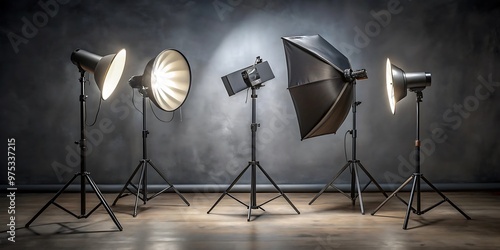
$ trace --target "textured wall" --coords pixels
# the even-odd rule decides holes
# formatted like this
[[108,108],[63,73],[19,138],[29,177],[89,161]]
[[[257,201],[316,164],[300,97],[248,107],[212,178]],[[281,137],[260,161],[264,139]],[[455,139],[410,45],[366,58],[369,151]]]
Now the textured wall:
[[[421,107],[422,170],[430,180],[440,183],[499,183],[500,139],[500,74],[500,25],[497,19],[500,14],[500,4],[494,1],[283,1],[254,1],[232,0],[198,1],[181,0],[175,1],[68,1],[42,0],[38,1],[0,1],[1,48],[0,65],[1,139],[16,138],[16,184],[56,184],[65,182],[78,168],[78,148],[73,142],[79,139],[79,73],[68,57],[74,49],[80,48],[102,55],[114,53],[123,47],[127,49],[127,63],[120,85],[110,98],[102,103],[97,125],[89,128],[89,147],[88,168],[98,184],[123,184],[142,157],[142,115],[132,105],[132,90],[126,81],[130,76],[141,74],[147,61],[166,48],[174,48],[183,52],[190,62],[193,78],[191,92],[181,110],[169,124],[156,120],[148,106],[149,156],[175,184],[226,184],[250,161],[250,98],[246,104],[246,90],[229,98],[219,77],[253,63],[255,55],[269,61],[276,77],[258,92],[258,161],[278,183],[303,184],[324,184],[344,165],[344,133],[351,128],[351,114],[336,134],[301,141],[294,109],[287,89],[287,76],[284,52],[280,36],[320,34],[348,57],[353,68],[367,68],[369,79],[357,83],[358,100],[362,102],[358,109],[358,158],[380,183],[399,183],[411,173],[411,154],[415,137],[415,95],[411,93],[397,105],[397,116],[390,115],[384,86],[385,61],[387,57],[406,71],[430,71],[433,76],[432,86],[426,89]],[[93,120],[99,101],[99,93],[92,76],[88,87],[88,124]],[[153,108],[162,119],[169,119],[172,115]],[[0,172],[0,184],[6,184],[6,169]],[[135,103],[141,110],[141,97],[135,92]],[[3,156],[1,165],[6,166],[7,159]],[[348,177],[342,177],[341,182],[348,182]],[[350,152],[350,137],[346,144]]]

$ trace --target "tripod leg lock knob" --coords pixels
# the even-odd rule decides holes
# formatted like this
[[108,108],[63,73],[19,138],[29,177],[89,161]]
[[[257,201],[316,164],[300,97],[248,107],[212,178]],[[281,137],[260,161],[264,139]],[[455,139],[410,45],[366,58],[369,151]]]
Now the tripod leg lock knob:
[[257,131],[257,128],[261,126],[260,125],[259,123],[252,123],[251,126],[251,130],[253,131]]

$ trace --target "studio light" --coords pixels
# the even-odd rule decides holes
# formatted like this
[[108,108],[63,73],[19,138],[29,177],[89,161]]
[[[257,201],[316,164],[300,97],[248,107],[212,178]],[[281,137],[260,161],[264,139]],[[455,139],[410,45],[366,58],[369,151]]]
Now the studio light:
[[[431,86],[431,73],[426,72],[410,73],[406,73],[398,67],[390,63],[389,59],[386,60],[386,74],[387,92],[391,110],[394,115],[396,103],[405,97],[408,89],[416,94],[416,129],[415,152],[415,172],[399,187],[380,204],[372,213],[372,216],[387,203],[391,198],[396,197],[403,202],[407,206],[407,210],[403,226],[403,229],[407,229],[410,211],[420,216],[441,204],[447,202],[459,212],[467,219],[472,219],[466,214],[441,192],[429,181],[424,176],[421,172],[420,165],[420,147],[421,143],[420,139],[420,104],[422,101],[423,95],[422,91],[428,86]],[[437,193],[441,196],[442,200],[423,210],[421,208],[421,179]],[[404,187],[413,180],[413,183],[410,195],[409,202],[405,201],[397,195]],[[413,207],[414,195],[416,194],[416,208]]]
[[[130,77],[129,84],[133,89],[137,89],[142,96],[142,100],[143,108],[142,112],[143,116],[143,129],[142,133],[143,143],[143,157],[126,183],[114,201],[113,206],[121,198],[132,194],[136,196],[133,214],[135,218],[137,214],[138,200],[141,199],[144,204],[162,193],[171,189],[189,206],[190,204],[174,186],[167,179],[148,157],[147,144],[147,136],[149,132],[147,129],[147,102],[148,98],[159,108],[165,111],[174,111],[179,108],[183,104],[187,97],[191,86],[191,72],[189,64],[187,60],[181,52],[173,49],[169,49],[163,51],[149,61],[146,66],[143,75]],[[148,166],[151,166],[156,172],[168,185],[166,188],[148,197]],[[140,171],[138,184],[133,183],[135,177]]]
[[239,92],[252,87],[256,87],[274,78],[274,75],[272,71],[268,62],[263,60],[259,57],[257,57],[254,64],[229,74],[222,77],[221,78],[229,96],[231,96]]
[[[75,174],[72,179],[63,186],[56,194],[26,225],[27,228],[52,204],[60,208],[71,215],[79,219],[84,218],[88,218],[98,207],[103,206],[120,231],[123,229],[104,197],[102,193],[94,182],[86,168],[87,145],[86,134],[86,125],[85,121],[86,115],[86,100],[87,96],[85,93],[85,72],[93,73],[95,81],[102,94],[101,97],[105,100],[111,95],[118,84],[125,66],[126,57],[126,53],[125,49],[120,50],[117,54],[113,54],[102,57],[78,48],[71,55],[71,61],[78,67],[80,74],[81,93],[79,98],[80,104],[80,141],[76,142],[80,148],[80,172]],[[69,186],[69,185],[80,176],[80,214],[78,215],[58,204],[56,200]],[[86,211],[86,183],[89,183],[101,203],[96,206],[88,213]]]
[[124,69],[126,58],[126,50],[124,49],[120,50],[117,54],[113,54],[102,57],[78,48],[71,54],[71,61],[78,67],[80,71],[85,71],[94,74],[95,81],[101,93],[102,100],[106,100],[112,93],[118,84]]
[[143,76],[143,84],[151,100],[156,106],[165,111],[174,111],[179,108],[183,104],[187,97],[190,89],[191,81],[191,73],[189,63],[182,53],[176,50],[171,49],[160,52],[158,56],[151,60],[150,60],[145,69]]
[[[372,182],[386,198],[388,196],[356,157],[356,140],[357,136],[356,123],[356,107],[362,103],[356,100],[356,80],[367,79],[366,69],[352,70],[348,59],[338,50],[319,35],[301,36],[282,37],[285,51],[288,73],[288,88],[296,111],[302,140],[318,136],[336,133],[351,109],[353,113],[353,129],[348,132],[352,134],[352,157],[320,192],[310,201],[309,206],[324,192],[331,186],[343,194],[355,204],[355,200],[359,198],[361,213],[364,214],[364,209],[362,193]],[[350,169],[351,177],[350,195],[345,193],[333,184],[348,167]],[[362,189],[359,182],[358,167],[369,177],[370,181]]]
[[[255,60],[254,64],[222,77],[221,78],[229,96],[248,88],[252,90],[251,94],[252,102],[252,122],[250,127],[251,131],[251,159],[246,166],[223,193],[208,211],[207,214],[211,212],[223,198],[227,195],[241,204],[247,207],[248,211],[247,221],[250,221],[252,209],[260,209],[265,211],[262,207],[263,205],[280,197],[283,197],[294,210],[300,215],[299,211],[264,169],[257,160],[256,154],[257,150],[256,137],[257,128],[261,126],[257,122],[256,114],[257,96],[256,90],[264,87],[263,83],[274,78],[275,77],[267,61],[263,62],[259,55]],[[261,171],[272,184],[279,193],[279,195],[267,201],[257,205],[257,179],[257,168]],[[248,169],[251,169],[250,200],[248,205],[230,194],[230,191]]]
[[389,58],[387,58],[386,65],[386,80],[387,92],[391,110],[394,115],[395,113],[395,106],[397,102],[406,97],[407,93],[407,89],[413,92],[423,91],[427,86],[431,86],[431,74],[428,72],[406,73],[400,68],[392,64],[391,63]]

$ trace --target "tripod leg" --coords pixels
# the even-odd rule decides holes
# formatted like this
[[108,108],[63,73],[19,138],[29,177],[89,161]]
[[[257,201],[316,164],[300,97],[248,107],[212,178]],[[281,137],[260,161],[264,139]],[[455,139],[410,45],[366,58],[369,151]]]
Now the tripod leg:
[[369,178],[376,186],[380,192],[382,192],[385,197],[387,198],[388,196],[386,193],[379,184],[366,169],[361,163],[361,162],[358,161],[357,163],[359,166],[363,171]]
[[[252,209],[257,208],[259,208],[259,206],[257,206],[256,200],[256,168],[257,162],[256,162],[252,160],[250,163],[251,167],[251,175],[249,200],[248,209],[248,213],[247,222],[250,222],[251,215]],[[254,157],[251,158],[254,159]]]
[[247,221],[250,222],[252,207],[250,206],[248,206],[248,212]]
[[[407,229],[408,222],[410,215],[411,210],[412,212],[412,205],[416,187],[417,189],[417,184],[419,181],[420,175],[412,175],[415,176],[411,191],[406,214],[403,226],[403,229]],[[417,193],[421,192],[420,191],[419,189]],[[417,211],[417,213],[419,212],[421,211]],[[419,202],[421,201],[416,201]],[[419,195],[418,193],[417,195]]]
[[[422,175],[421,178],[436,192],[447,202],[452,206],[459,212],[467,219],[470,220],[471,218],[450,200],[441,192],[429,181]],[[434,206],[422,212],[423,213],[427,212],[428,211],[434,207]]]
[[118,200],[119,199],[123,197],[124,196],[122,196],[126,189],[127,189],[128,185],[130,185],[132,180],[133,179],[140,168],[141,164],[142,166],[142,160],[137,166],[134,171],[133,173],[127,181],[118,195],[115,199],[112,205],[115,206]]
[[[143,160],[141,163],[141,172],[137,189],[136,197],[134,206],[133,217],[136,217],[137,215],[138,201],[140,196],[141,190],[141,188],[145,172],[146,164],[145,160],[144,162]],[[141,199],[142,199],[145,205],[147,198],[148,197],[142,197]]]
[[178,190],[170,183],[167,179],[159,170],[151,161],[148,161],[148,162],[161,177],[174,191],[184,202],[186,205],[190,206],[190,204]]
[[232,188],[239,180],[246,171],[251,165],[251,163],[249,163],[244,169],[233,181],[230,185],[223,193],[218,199],[215,203],[207,212],[208,215],[213,209],[222,199]]
[[261,165],[257,163],[257,165],[259,168],[267,178],[278,191],[289,204],[296,212],[297,214],[301,214],[300,213],[299,211],[289,199],[286,195],[278,186],[273,180],[261,166]]
[[27,228],[29,228],[30,225],[47,209],[49,205],[54,203],[54,202],[67,188],[77,177],[81,175],[81,173],[77,173],[67,183],[55,194],[53,198],[46,203],[39,211],[25,226]]
[[397,195],[397,193],[407,185],[407,184],[416,176],[412,175],[399,187],[390,195],[370,214],[373,215],[381,208],[392,198]]
[[90,184],[101,203],[105,208],[107,212],[111,218],[114,222],[117,227],[118,227],[121,232],[123,229],[110,207],[106,201],[103,195],[99,189],[96,184],[90,176],[91,175],[87,174],[85,176],[89,184]]
[[350,197],[347,197],[351,199],[352,205],[352,206],[356,206],[355,205],[356,194],[355,196],[356,188],[356,183],[357,179],[356,168],[354,164],[350,161],[348,162],[352,163],[349,165],[351,177],[350,186],[350,191],[349,193]]
[[309,206],[310,205],[321,195],[330,187],[333,183],[347,168],[350,164],[350,162],[347,162],[343,167],[332,179],[329,183],[325,185],[323,189],[309,202]]
[[[355,177],[356,185],[358,190],[358,194],[360,205],[361,212],[364,216],[364,213],[365,215],[363,202],[362,195],[362,191],[360,187],[359,178],[357,170],[357,165],[355,164],[353,164],[354,173]],[[354,200],[353,198],[353,206],[354,204],[355,198]]]

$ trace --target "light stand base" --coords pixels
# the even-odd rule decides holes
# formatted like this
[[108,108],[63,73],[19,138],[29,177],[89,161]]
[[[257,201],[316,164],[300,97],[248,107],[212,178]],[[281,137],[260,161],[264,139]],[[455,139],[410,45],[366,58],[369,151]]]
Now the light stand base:
[[[354,207],[355,203],[355,200],[359,198],[361,213],[365,214],[364,206],[363,204],[362,193],[371,183],[375,184],[379,191],[386,197],[388,197],[386,193],[370,174],[362,164],[359,160],[349,160],[337,174],[333,178],[329,183],[325,185],[323,189],[309,202],[309,206],[310,205],[315,202],[317,198],[323,194],[329,187],[332,187],[351,200]],[[349,195],[337,187],[333,184],[348,167],[350,168],[352,176],[351,181],[351,189]],[[358,173],[358,168],[362,170],[370,180],[363,188],[360,188],[360,185]],[[357,188],[357,195],[354,193]],[[355,183],[356,188],[354,186]]]
[[[118,195],[113,202],[113,207],[119,199],[132,194],[136,196],[135,202],[134,206],[133,217],[137,217],[137,213],[138,203],[139,199],[143,201],[143,204],[145,204],[150,200],[167,191],[171,189],[182,199],[187,206],[190,206],[190,204],[184,197],[167,179],[152,162],[148,159],[144,159],[140,161],[140,162]],[[147,184],[147,169],[150,165],[156,172],[169,186],[160,191],[148,197]],[[140,169],[141,171],[139,181],[136,186],[132,181],[138,172]],[[132,190],[128,187],[131,186],[135,190]],[[127,190],[130,193],[123,193]]]
[[[251,131],[251,160],[241,173],[238,175],[230,185],[223,193],[215,203],[209,210],[207,213],[208,215],[214,208],[222,199],[226,195],[227,195],[248,208],[248,216],[247,221],[250,221],[252,209],[260,209],[265,211],[262,206],[282,196],[299,215],[300,213],[298,210],[278,186],[261,166],[256,156],[257,149],[256,140],[256,136],[257,128],[261,125],[256,122],[256,103],[257,97],[256,90],[263,86],[260,85],[258,86],[251,86],[252,92],[251,96],[252,100],[252,122],[250,127]],[[256,178],[257,168],[262,172],[280,194],[277,196],[257,206],[256,192]],[[251,166],[250,201],[248,205],[238,199],[230,194],[229,192],[242,176]]]
[[[459,212],[467,219],[470,220],[471,218],[466,214],[457,206],[440,191],[429,181],[420,173],[414,173],[399,187],[371,213],[372,216],[387,203],[391,198],[396,197],[402,201],[407,206],[407,210],[403,226],[403,229],[407,229],[410,213],[411,212],[418,215],[422,215],[445,202],[447,202]],[[420,181],[422,180],[429,185],[432,189],[434,191],[441,196],[442,200],[431,206],[423,210],[420,209],[421,202]],[[408,204],[401,198],[397,195],[404,187],[413,180],[413,182],[409,200]],[[416,210],[412,205],[414,200],[415,193],[417,196],[417,206]]]
[[[373,182],[381,193],[386,197],[388,197],[386,193],[370,174],[357,158],[357,154],[356,141],[357,137],[356,120],[357,106],[361,104],[361,102],[356,101],[356,81],[352,81],[351,84],[353,84],[353,98],[351,112],[352,110],[352,130],[348,131],[352,136],[352,154],[351,158],[343,167],[332,179],[329,183],[325,185],[323,189],[310,201],[309,206],[322,194],[331,186],[351,200],[354,207],[355,203],[355,200],[359,198],[361,214],[365,214],[364,206],[362,196],[362,192]],[[350,195],[348,195],[333,184],[339,177],[349,166],[351,174],[351,184]],[[358,172],[358,168],[362,170],[370,180],[363,188],[360,188],[360,184]],[[356,188],[357,190],[357,196],[356,193]]]
[[[87,218],[102,205],[103,205],[109,215],[113,221],[120,231],[124,230],[106,201],[102,193],[99,189],[96,184],[93,180],[88,172],[84,172],[82,173],[76,173],[71,180],[66,183],[55,195],[52,199],[47,202],[41,209],[25,226],[27,228],[52,204],[59,208],[78,219]],[[85,213],[85,203],[83,200],[81,204],[82,208],[81,214],[79,215],[76,214],[57,203],[56,204],[56,200],[69,186],[77,177],[84,177],[81,179],[86,179],[94,191],[100,202],[97,206],[92,209],[89,213]],[[82,198],[85,194],[85,190],[81,190]]]
[[[87,172],[86,163],[87,148],[86,145],[86,125],[85,121],[86,107],[85,82],[85,71],[80,68],[80,76],[79,80],[81,88],[81,93],[79,98],[80,104],[80,141],[74,143],[79,144],[80,152],[80,172],[76,173],[71,180],[64,185],[62,189],[60,189],[52,199],[48,201],[36,215],[26,224],[26,228],[29,228],[30,224],[36,220],[45,210],[47,208],[52,204],[73,216],[79,219],[83,218],[87,218],[99,207],[103,205],[111,218],[121,232],[123,229],[98,187],[91,177],[89,172]],[[80,177],[80,214],[79,216],[55,202],[56,200],[68,187],[77,177]],[[101,202],[88,213],[86,213],[86,182],[89,183],[100,201]]]
[[[417,215],[421,215],[429,211],[443,203],[447,202],[458,211],[467,219],[470,220],[471,218],[460,209],[452,202],[429,181],[425,178],[421,172],[420,157],[420,148],[421,144],[420,139],[420,104],[422,101],[423,96],[422,92],[423,88],[418,88],[410,90],[416,93],[416,121],[415,160],[415,166],[416,170],[409,178],[378,206],[370,215],[373,215],[388,202],[391,198],[396,197],[403,202],[407,206],[407,210],[403,226],[403,229],[406,230],[408,225],[409,216],[411,211]],[[440,195],[443,200],[440,201],[426,209],[421,210],[421,180],[428,184],[434,191]],[[397,195],[406,185],[412,181],[413,179],[413,183],[410,195],[409,202],[405,201]],[[417,196],[417,207],[416,209],[412,206],[415,193]]]
[[[249,209],[248,210],[248,214],[247,221],[250,221],[252,209],[261,209],[262,211],[266,211],[262,207],[262,206],[282,196],[288,203],[296,212],[298,214],[300,214],[299,210],[297,209],[291,201],[286,195],[279,187],[264,169],[263,169],[258,161],[250,161],[248,164],[238,176],[234,180],[218,199],[214,204],[208,211],[207,214],[209,214],[226,195],[227,195]],[[261,171],[272,184],[279,193],[279,195],[262,203],[259,205],[257,205],[256,198],[256,192],[255,173],[257,168]],[[251,166],[252,168],[252,179],[250,197],[250,201],[248,205],[243,202],[230,194],[230,191],[243,175]]]

